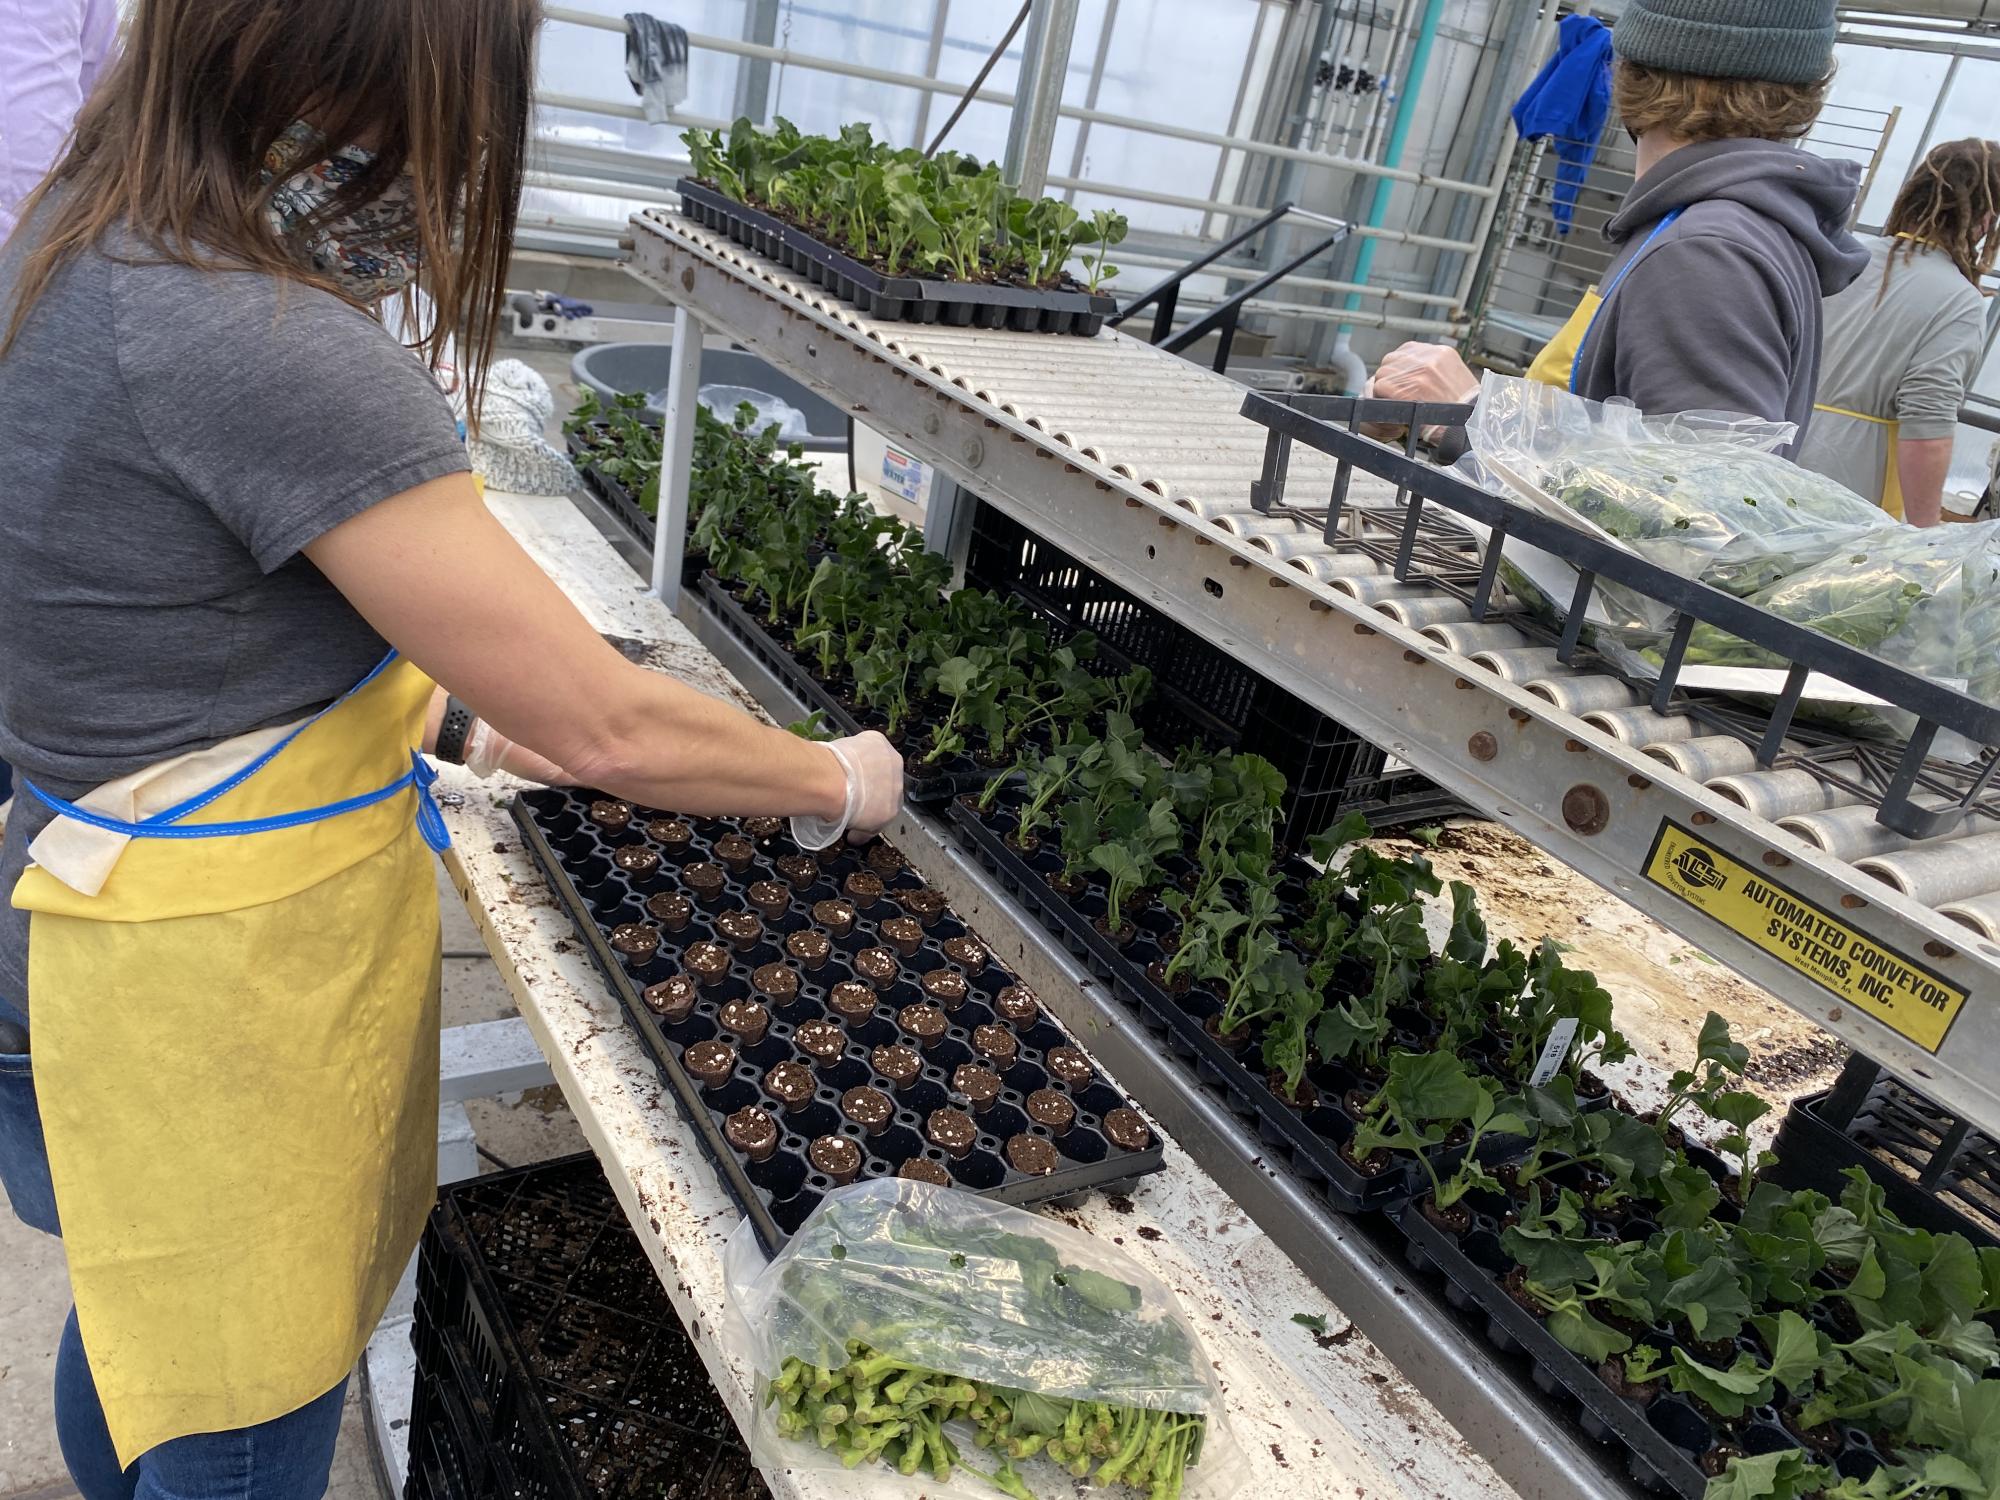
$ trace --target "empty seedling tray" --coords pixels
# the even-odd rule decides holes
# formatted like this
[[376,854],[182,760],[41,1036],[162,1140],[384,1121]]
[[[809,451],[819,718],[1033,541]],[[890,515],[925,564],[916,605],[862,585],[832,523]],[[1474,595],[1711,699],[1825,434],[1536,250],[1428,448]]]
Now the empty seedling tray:
[[772,215],[746,205],[691,179],[681,178],[677,186],[685,215],[782,266],[882,320],[1092,336],[1116,310],[1115,298],[1079,289],[1049,290],[984,283],[886,275]]
[[[516,822],[766,1250],[775,1252],[844,1174],[810,1154],[817,1141],[845,1141],[858,1152],[857,1179],[910,1172],[1013,1203],[1029,1203],[1123,1182],[1160,1169],[1164,1150],[1149,1124],[1121,1147],[1114,1134],[1141,1121],[1134,1115],[1106,1118],[1131,1107],[1079,1050],[1052,1061],[1049,1054],[1076,1044],[1038,1005],[1008,1014],[1000,994],[1017,983],[885,844],[805,854],[775,820],[683,820],[578,790],[546,788],[516,798]],[[778,1129],[769,1155],[732,1145],[726,1122],[747,1109],[763,1110]],[[1000,1079],[990,1104],[974,1100],[957,1071],[968,1064],[984,1067]],[[942,1110],[971,1120],[971,1139],[954,1152],[933,1127],[960,1123]],[[918,1066],[901,1079],[884,1071],[890,1046],[914,1049]],[[789,971],[797,993],[786,999],[752,976]],[[1066,1101],[1069,1125],[1033,1117],[1053,1099]],[[871,903],[849,880],[872,875],[884,889]],[[866,950],[885,950],[894,963],[867,976]],[[704,1042],[728,1045],[727,1060],[695,1052]],[[800,1041],[834,1039],[818,1059]],[[1047,1168],[1021,1171],[1016,1153]],[[917,932],[886,925],[907,915]],[[887,1117],[864,1127],[868,1106]]]

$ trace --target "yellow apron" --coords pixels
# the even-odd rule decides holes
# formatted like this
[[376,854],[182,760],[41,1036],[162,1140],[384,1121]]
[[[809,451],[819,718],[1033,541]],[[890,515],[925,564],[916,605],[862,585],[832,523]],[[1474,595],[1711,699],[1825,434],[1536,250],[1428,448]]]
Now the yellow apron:
[[1900,483],[1899,454],[1900,422],[1895,419],[1877,417],[1851,410],[1824,404],[1815,404],[1815,411],[1844,417],[1888,428],[1888,446],[1880,500],[1880,506],[1899,522],[1906,517]]
[[31,913],[29,986],[36,1083],[82,1339],[121,1465],[173,1437],[250,1426],[288,1413],[331,1389],[351,1368],[381,1317],[434,1199],[438,1069],[439,932],[432,852],[445,841],[418,746],[433,683],[393,656],[337,704],[276,743],[232,776],[172,809],[122,822],[24,787],[71,821],[112,834],[115,864],[91,896],[31,865],[12,894]]
[[1595,286],[1587,290],[1576,308],[1554,338],[1540,351],[1527,370],[1527,378],[1577,394],[1577,374],[1581,356],[1595,322],[1603,307],[1617,292],[1623,281],[1653,242],[1677,220],[1683,210],[1675,209],[1662,218],[1601,294]]

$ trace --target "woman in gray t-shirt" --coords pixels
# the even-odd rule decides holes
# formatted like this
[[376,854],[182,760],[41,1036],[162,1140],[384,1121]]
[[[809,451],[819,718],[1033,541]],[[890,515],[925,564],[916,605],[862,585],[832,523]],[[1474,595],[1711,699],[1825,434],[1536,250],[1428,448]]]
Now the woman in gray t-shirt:
[[[171,1493],[189,1500],[290,1500],[323,1492],[348,1373],[391,1297],[433,1203],[438,1067],[436,858],[446,834],[422,750],[475,767],[553,765],[607,791],[596,822],[641,835],[631,804],[705,815],[790,815],[815,820],[804,842],[883,825],[901,804],[901,758],[879,734],[814,745],[627,660],[596,632],[481,503],[445,395],[378,317],[386,300],[419,286],[437,312],[415,341],[435,371],[449,339],[465,362],[473,412],[501,306],[528,143],[538,0],[137,0],[124,53],[79,116],[72,143],[0,255],[0,754],[22,777],[0,866],[0,1180],[21,1219],[64,1237],[74,1310],[57,1359],[55,1416],[65,1460],[85,1500]],[[438,684],[465,703],[441,711]]]
[[1900,191],[1881,238],[1867,241],[1871,266],[1858,280],[1824,304],[1823,362],[1813,421],[1797,461],[1876,501],[1891,513],[1921,527],[1938,523],[1959,410],[1984,348],[1985,306],[1978,282],[2000,256],[2000,143],[1970,139],[1936,146]]

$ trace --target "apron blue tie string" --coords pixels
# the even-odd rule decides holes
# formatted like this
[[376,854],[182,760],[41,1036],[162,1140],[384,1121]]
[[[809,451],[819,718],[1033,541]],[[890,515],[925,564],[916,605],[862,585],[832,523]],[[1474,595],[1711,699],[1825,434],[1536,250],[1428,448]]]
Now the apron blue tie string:
[[110,832],[134,838],[192,839],[242,836],[311,824],[381,803],[409,788],[417,791],[416,824],[428,847],[440,854],[450,847],[451,838],[431,790],[437,773],[417,750],[411,751],[411,769],[396,780],[372,791],[307,809],[256,819],[182,826],[181,820],[217,800],[268,764],[304,730],[372,682],[397,658],[393,650],[353,687],[241,769],[189,800],[137,822],[108,818],[49,793],[24,776],[20,785],[55,814]]

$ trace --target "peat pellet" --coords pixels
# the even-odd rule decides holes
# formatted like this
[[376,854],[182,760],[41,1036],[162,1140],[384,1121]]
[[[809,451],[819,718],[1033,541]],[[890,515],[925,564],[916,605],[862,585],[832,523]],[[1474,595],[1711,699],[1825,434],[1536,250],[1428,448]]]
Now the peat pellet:
[[898,1014],[898,1023],[902,1030],[915,1039],[923,1050],[930,1050],[947,1034],[948,1022],[945,1013],[932,1004],[917,1003],[903,1007]]
[[749,885],[746,897],[750,905],[765,922],[773,922],[781,918],[788,909],[791,901],[791,890],[784,882],[776,880],[760,880]]
[[1060,1162],[1056,1148],[1049,1141],[1024,1133],[1011,1136],[1005,1144],[1004,1151],[1008,1161],[1015,1171],[1032,1176],[1048,1175],[1054,1171]]
[[920,1079],[923,1065],[920,1055],[913,1049],[901,1043],[876,1045],[870,1052],[870,1062],[874,1072],[900,1091]]
[[878,839],[869,845],[864,856],[867,866],[885,881],[902,872],[906,867],[906,863],[898,850],[887,842]]
[[728,947],[711,941],[702,941],[689,946],[683,956],[683,964],[704,988],[720,984],[728,975],[733,961]]
[[816,971],[824,965],[832,950],[831,940],[826,933],[815,929],[803,929],[787,935],[784,946],[788,955],[800,963],[808,971]]
[[952,1074],[952,1089],[966,1099],[975,1113],[982,1113],[991,1107],[998,1098],[1002,1088],[1002,1079],[991,1069],[980,1064],[966,1063],[958,1066]]
[[945,911],[947,902],[942,894],[925,886],[897,892],[897,898],[908,913],[927,928],[933,926]]
[[950,1177],[943,1167],[927,1157],[916,1156],[908,1158],[901,1163],[897,1174],[899,1178],[925,1183],[939,1187],[949,1187],[951,1183]]
[[682,931],[692,919],[693,905],[689,898],[677,891],[656,893],[646,901],[646,912],[670,932]]
[[684,820],[676,818],[651,820],[645,826],[645,832],[648,838],[663,846],[667,853],[676,858],[683,856],[691,845],[694,837],[692,826]]
[[727,884],[727,875],[721,865],[705,861],[687,865],[682,872],[682,879],[695,898],[705,905],[713,905],[721,896]]
[[835,984],[828,995],[829,1008],[844,1021],[855,1022],[866,1020],[874,1013],[878,998],[876,991],[868,985],[851,979]]
[[968,986],[965,977],[954,970],[946,969],[938,969],[927,972],[922,978],[921,985],[926,995],[947,1011],[954,1010],[963,1004],[968,992]]
[[878,927],[878,934],[903,957],[913,956],[921,949],[924,939],[924,932],[921,924],[911,917],[901,916],[882,921]]
[[718,1088],[731,1077],[736,1063],[737,1051],[731,1043],[717,1039],[694,1043],[682,1053],[682,1064],[687,1073],[705,1088]]
[[659,869],[662,862],[660,853],[643,845],[627,845],[619,848],[612,853],[612,864],[623,873],[642,876],[651,875]]
[[845,1053],[848,1038],[840,1026],[824,1019],[814,1019],[798,1027],[793,1034],[793,1043],[815,1066],[826,1066],[838,1061]]
[[977,1128],[972,1118],[963,1111],[953,1108],[940,1108],[930,1113],[925,1132],[930,1143],[955,1157],[962,1157],[969,1153],[977,1139]]
[[844,937],[853,930],[856,919],[856,911],[851,903],[842,899],[829,899],[815,903],[811,909],[813,921],[836,939]]
[[840,863],[846,856],[845,840],[836,840],[836,842],[814,852],[812,856],[820,867],[828,870]]
[[993,1060],[1003,1068],[1012,1066],[1018,1052],[1018,1043],[1011,1030],[1003,1026],[989,1024],[976,1027],[972,1035],[972,1045],[977,1052]]
[[713,856],[733,872],[739,874],[747,871],[755,857],[755,847],[751,840],[740,834],[727,834],[716,840],[712,848]]
[[633,814],[632,806],[624,801],[608,799],[592,801],[587,814],[592,822],[609,831],[621,831],[631,824]]
[[1135,1151],[1145,1149],[1152,1141],[1151,1132],[1144,1119],[1137,1110],[1129,1107],[1120,1107],[1107,1113],[1102,1120],[1102,1133],[1115,1145],[1124,1150]]
[[818,876],[818,868],[814,860],[803,854],[792,854],[779,857],[775,862],[775,868],[779,876],[796,891],[804,891],[814,884]]
[[753,989],[777,1008],[783,1008],[798,998],[801,982],[798,973],[787,965],[779,962],[763,964],[753,971],[751,981]]
[[775,838],[783,831],[784,822],[781,817],[767,816],[755,816],[744,819],[741,826],[744,834],[753,840],[762,843]]
[[623,923],[614,927],[609,936],[610,947],[636,965],[650,961],[657,953],[662,941],[662,934],[658,928],[642,923]]
[[846,1090],[840,1101],[842,1114],[872,1135],[879,1134],[893,1119],[894,1107],[888,1095],[872,1087],[860,1086]]
[[1018,1027],[1032,1025],[1040,1015],[1038,1001],[1029,987],[1019,982],[1003,987],[993,1001],[994,1011],[1004,1020]]
[[868,911],[883,896],[884,886],[881,877],[870,869],[849,873],[843,884],[844,894],[859,911]]
[[679,974],[665,981],[648,986],[642,993],[642,1000],[646,1007],[670,1026],[685,1022],[693,1010],[697,996],[696,982],[687,974]]
[[808,1158],[814,1170],[829,1178],[836,1187],[852,1182],[859,1172],[863,1161],[861,1150],[853,1141],[841,1136],[823,1135],[814,1140],[808,1147]]
[[901,967],[896,954],[890,949],[878,946],[864,949],[852,959],[853,969],[863,981],[878,989],[892,985],[899,975]]
[[795,1061],[785,1061],[776,1065],[766,1073],[763,1082],[764,1091],[782,1105],[788,1113],[795,1113],[812,1102],[817,1089],[817,1080],[807,1067]]
[[767,1008],[760,1002],[744,999],[735,999],[722,1006],[718,1018],[724,1029],[736,1034],[745,1046],[754,1046],[763,1040],[769,1025],[770,1016]]
[[1076,1119],[1076,1107],[1068,1097],[1053,1089],[1043,1088],[1032,1091],[1025,1100],[1025,1109],[1031,1119],[1047,1128],[1052,1136],[1059,1137],[1067,1133]]
[[1049,1049],[1043,1060],[1048,1071],[1058,1082],[1072,1089],[1087,1086],[1094,1076],[1094,1070],[1086,1055],[1078,1047],[1063,1045]]
[[723,914],[716,919],[716,930],[736,952],[747,952],[760,942],[764,931],[761,919],[752,911],[736,911]]
[[941,947],[947,959],[976,974],[986,966],[988,956],[985,947],[976,940],[965,935],[945,940]]
[[774,1153],[779,1143],[780,1132],[776,1123],[767,1111],[757,1106],[747,1106],[729,1114],[724,1125],[724,1134],[731,1146],[753,1162],[767,1161]]

